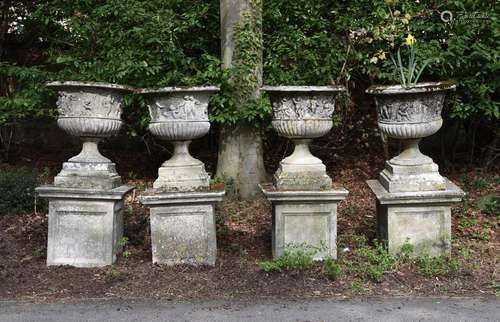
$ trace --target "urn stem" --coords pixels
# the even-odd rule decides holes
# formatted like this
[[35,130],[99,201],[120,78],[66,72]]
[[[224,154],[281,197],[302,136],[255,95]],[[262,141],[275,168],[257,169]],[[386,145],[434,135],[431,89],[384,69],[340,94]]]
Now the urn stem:
[[173,141],[172,143],[174,146],[174,150],[173,154],[171,158],[165,162],[163,166],[182,165],[182,166],[187,165],[197,165],[202,163],[190,155],[189,148],[191,141],[187,140],[188,141]]
[[312,139],[296,139],[294,140],[295,148],[293,154],[311,154],[309,147],[310,142],[312,142]]
[[111,161],[100,153],[98,148],[98,144],[101,140],[100,138],[82,137],[81,139],[83,143],[81,152],[76,156],[68,160],[71,162],[94,163],[111,163]]
[[293,139],[295,147],[293,153],[289,156],[283,159],[282,163],[289,164],[299,164],[303,165],[305,164],[309,165],[318,164],[322,164],[322,161],[318,158],[312,155],[309,148],[309,145],[312,139]]
[[421,152],[419,148],[419,142],[422,140],[419,138],[415,139],[411,139],[401,140],[403,147],[403,151],[399,154],[398,158],[411,160],[412,159],[420,159],[425,156],[421,153]]

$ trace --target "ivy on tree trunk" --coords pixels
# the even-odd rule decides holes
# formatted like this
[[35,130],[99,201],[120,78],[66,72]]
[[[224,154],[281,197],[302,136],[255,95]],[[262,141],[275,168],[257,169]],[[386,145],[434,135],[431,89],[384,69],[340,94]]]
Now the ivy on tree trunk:
[[[259,192],[258,184],[266,179],[263,157],[262,139],[258,127],[248,121],[248,111],[255,110],[254,106],[263,106],[260,102],[260,88],[262,84],[262,0],[221,0],[221,30],[223,67],[231,70],[228,82],[229,94],[232,102],[230,104],[236,111],[236,124],[226,125],[220,130],[217,176],[233,182],[231,194],[246,198],[257,196]],[[265,108],[261,113],[266,114]]]

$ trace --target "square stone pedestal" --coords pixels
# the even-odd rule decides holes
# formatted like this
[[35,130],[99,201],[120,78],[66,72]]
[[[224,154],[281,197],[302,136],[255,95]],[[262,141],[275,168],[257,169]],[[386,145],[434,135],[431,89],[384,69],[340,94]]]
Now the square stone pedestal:
[[60,265],[69,265],[79,267],[99,267],[114,264],[117,254],[122,251],[119,242],[123,235],[123,210],[124,196],[134,187],[123,186],[110,190],[99,190],[68,188],[53,186],[43,186],[36,189],[38,196],[49,200],[49,213],[47,259],[47,266]]
[[321,250],[315,255],[315,260],[322,260],[327,257],[337,258],[337,252],[336,240],[337,234],[337,207],[338,203],[346,198],[348,191],[343,188],[328,190],[284,191],[276,190],[272,184],[261,185],[262,193],[272,202],[273,208],[273,224],[272,247],[273,258],[277,258],[283,255],[287,247],[298,245],[302,245],[306,247],[316,247]]
[[172,265],[180,264],[201,265],[215,265],[217,251],[215,217],[215,204],[223,199],[225,191],[191,192],[158,192],[153,190],[140,197],[140,202],[150,208],[150,215],[153,263]]
[[389,253],[393,255],[400,253],[402,245],[407,242],[414,246],[414,254],[427,253],[432,256],[449,255],[451,248],[451,204],[462,200],[465,194],[458,186],[445,178],[445,190],[414,192],[388,192],[378,180],[370,180],[366,182],[377,197],[377,233],[379,238],[387,242]]

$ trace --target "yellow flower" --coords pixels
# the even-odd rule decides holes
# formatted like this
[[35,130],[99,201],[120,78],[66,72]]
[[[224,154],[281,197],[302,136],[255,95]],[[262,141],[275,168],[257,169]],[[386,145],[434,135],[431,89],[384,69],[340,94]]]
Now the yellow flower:
[[379,59],[375,56],[374,56],[368,61],[373,64],[377,64],[378,60]]
[[416,43],[416,39],[413,35],[409,34],[408,35],[405,40],[405,44],[409,46],[411,46],[415,44]]

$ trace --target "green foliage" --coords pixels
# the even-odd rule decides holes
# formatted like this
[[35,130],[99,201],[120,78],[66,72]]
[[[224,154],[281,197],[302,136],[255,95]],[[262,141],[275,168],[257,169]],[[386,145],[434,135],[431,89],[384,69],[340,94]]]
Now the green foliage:
[[408,60],[408,67],[405,66],[401,57],[401,46],[397,51],[397,63],[391,52],[390,54],[391,60],[395,68],[399,71],[400,79],[400,83],[403,87],[408,88],[415,87],[422,73],[431,61],[431,59],[426,59],[418,69],[417,64],[417,60],[415,56],[416,55],[417,45],[412,43],[409,41],[408,47],[409,45],[410,56]]
[[36,66],[29,67],[19,66],[5,62],[0,62],[0,78],[5,85],[3,89],[3,94],[0,98],[0,125],[12,122],[35,118],[39,118],[54,115],[54,108],[48,103],[53,101],[53,93],[44,86],[44,83],[47,79],[49,74],[45,71]]
[[272,109],[268,98],[259,96],[259,87],[261,82],[262,72],[261,66],[262,62],[263,41],[262,34],[262,0],[252,0],[248,9],[242,15],[242,22],[234,27],[234,44],[235,48],[232,59],[232,66],[223,72],[221,80],[221,93],[211,98],[210,120],[219,123],[223,123],[234,124],[238,122],[244,122],[259,127],[263,125],[269,125]]
[[[270,118],[270,105],[266,98],[260,99],[255,95],[260,59],[264,62],[263,78],[266,84],[345,84],[362,88],[367,83],[395,83],[398,78],[387,54],[400,47],[409,32],[417,37],[419,49],[414,58],[422,61],[431,57],[436,60],[422,73],[422,80],[455,80],[460,85],[450,101],[452,116],[464,119],[479,115],[494,121],[500,119],[500,102],[496,98],[500,89],[499,28],[498,11],[492,1],[433,1],[385,0],[333,1],[283,0],[251,1],[251,16],[235,29],[235,42],[240,49],[235,52],[235,65],[227,71],[221,72],[220,50],[219,1],[173,0],[113,0],[107,1],[85,0],[47,0],[42,2],[13,1],[5,13],[7,23],[17,19],[17,24],[2,41],[0,56],[0,124],[25,119],[53,116],[54,94],[47,91],[43,84],[48,80],[58,79],[114,82],[140,87],[185,85],[221,84],[222,92],[211,100],[211,120],[220,123],[234,123],[242,121],[253,124],[268,125]],[[138,122],[143,131],[148,112],[140,100],[126,109],[127,122]],[[451,11],[456,19],[448,23],[442,22],[438,14],[445,10]],[[459,15],[481,13],[486,19],[464,18]],[[136,129],[129,129],[130,135],[139,135]],[[263,38],[258,34],[261,27],[264,31]]]
[[262,261],[258,263],[259,267],[266,272],[280,272],[286,270],[303,270],[312,267],[314,260],[314,256],[318,253],[319,249],[315,247],[299,244],[301,245],[288,245],[285,250],[284,254],[280,257],[274,260],[270,261]]
[[351,292],[355,295],[366,295],[369,291],[369,289],[363,286],[363,284],[359,281],[354,281],[351,285]]
[[384,280],[384,276],[387,271],[391,270],[396,261],[396,260],[393,256],[389,255],[387,251],[381,243],[376,243],[375,247],[363,246],[356,250],[356,254],[360,257],[359,267],[357,269],[358,273],[364,277],[368,277],[377,282],[381,282]]
[[476,225],[477,224],[477,220],[476,218],[472,218],[465,216],[461,216],[459,224],[460,228],[465,229],[470,228]]
[[480,177],[479,177],[475,179],[472,184],[475,190],[481,190],[487,188],[489,184],[488,183],[484,178]]
[[212,57],[216,54],[211,43],[218,40],[217,8],[214,1],[208,2],[177,0],[164,1],[158,0],[112,0],[103,2],[82,0],[76,1],[52,0],[41,3],[31,17],[40,24],[40,34],[46,37],[48,48],[48,63],[55,64],[58,68],[57,77],[61,79],[74,80],[100,81],[127,84],[140,87],[155,86],[203,84],[214,75],[207,75],[205,71],[218,62]]
[[329,257],[325,259],[324,265],[324,269],[329,279],[333,280],[337,280],[338,278],[342,273],[342,266],[336,261]]
[[118,241],[118,245],[123,248],[122,255],[125,258],[129,258],[131,255],[131,253],[129,249],[128,248],[129,242],[129,238],[124,236]]
[[0,169],[0,215],[26,213],[34,211],[35,197],[35,189],[38,184],[38,178],[37,173],[34,169],[24,168],[15,168],[11,169]]
[[[340,83],[369,79],[371,83],[398,83],[398,76],[388,58],[388,52],[399,47],[408,33],[416,35],[420,47],[415,57],[422,61],[434,57],[434,62],[422,74],[422,80],[455,80],[460,84],[452,101],[452,115],[461,118],[482,115],[494,119],[500,119],[499,102],[494,98],[500,87],[500,79],[496,76],[500,67],[499,24],[498,13],[492,2],[484,1],[401,1],[384,0],[338,1],[277,0],[264,2],[264,15],[264,71],[266,82],[273,84],[327,84],[333,81]],[[456,19],[451,23],[441,22],[440,13],[445,10],[453,12]],[[486,15],[488,19],[460,19],[459,15],[476,12]]]
[[412,244],[407,240],[401,247],[401,252],[399,256],[403,261],[407,261],[408,260],[412,257],[414,250],[414,245]]
[[415,263],[419,272],[427,277],[443,275],[447,275],[458,271],[459,267],[459,263],[457,259],[442,256],[438,257],[432,257],[428,254],[422,254],[415,259]]
[[[173,0],[113,0],[109,1],[81,0],[72,1],[56,0],[41,1],[35,6],[26,6],[20,1],[13,2],[12,6],[19,9],[23,17],[9,39],[13,38],[20,43],[4,47],[11,48],[26,46],[26,50],[8,51],[0,67],[0,88],[2,92],[0,99],[0,123],[54,115],[55,93],[47,90],[44,84],[47,80],[74,80],[97,81],[125,84],[140,87],[148,87],[217,84],[221,78],[219,51],[219,1]],[[144,132],[148,119],[146,106],[142,100],[133,103],[129,98],[126,112],[127,124],[135,123],[128,131],[133,137],[140,131]]]
[[500,217],[500,196],[496,195],[489,195],[481,198],[477,201],[477,207],[483,212],[487,214],[495,216]]

